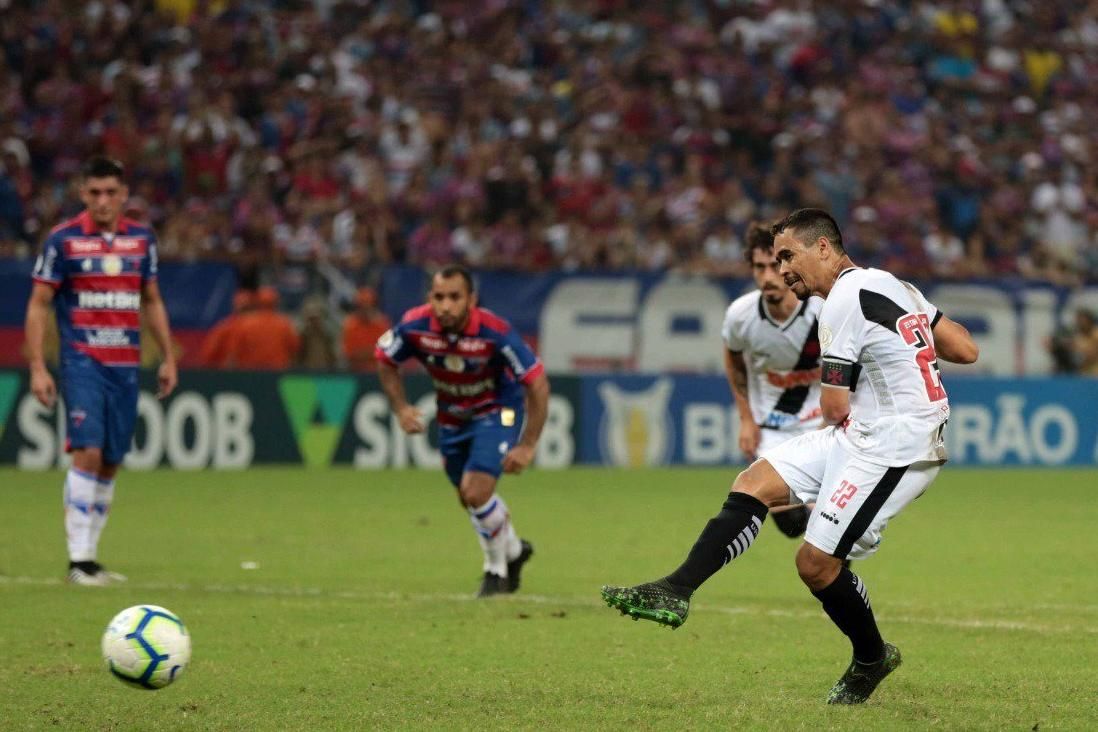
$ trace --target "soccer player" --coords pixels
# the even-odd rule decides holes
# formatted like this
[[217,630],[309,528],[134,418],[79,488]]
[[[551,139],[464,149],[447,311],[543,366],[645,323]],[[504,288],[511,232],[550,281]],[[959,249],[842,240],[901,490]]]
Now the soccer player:
[[420,412],[407,401],[397,366],[410,358],[418,358],[432,378],[436,389],[440,447],[447,476],[459,493],[460,501],[467,510],[484,552],[483,579],[477,597],[511,593],[519,589],[521,569],[533,554],[533,545],[517,536],[505,501],[495,490],[501,472],[519,473],[530,464],[548,413],[549,385],[542,363],[506,320],[479,306],[470,273],[461,266],[445,266],[433,276],[427,304],[406,311],[400,323],[382,335],[377,344],[380,382],[404,431],[412,435],[426,430]]
[[721,511],[706,525],[682,565],[662,579],[633,587],[603,587],[603,599],[626,614],[676,627],[686,621],[691,595],[706,579],[750,549],[771,507],[788,504],[792,492],[803,501],[817,501],[795,561],[800,577],[841,632],[849,638],[853,651],[852,662],[826,698],[830,704],[863,704],[880,682],[902,662],[899,650],[881,638],[863,581],[841,563],[847,557],[867,557],[878,549],[886,523],[931,485],[945,459],[942,433],[949,415],[948,399],[939,374],[937,357],[959,363],[974,363],[979,352],[968,331],[939,312],[916,288],[881,270],[857,268],[845,251],[839,229],[832,217],[819,209],[800,209],[774,225],[775,250],[785,282],[803,300],[814,294],[826,298],[819,319],[822,367],[821,411],[829,428],[806,433],[767,451],[736,479]]
[[167,396],[178,382],[168,318],[157,284],[157,242],[152,229],[121,216],[128,194],[121,163],[97,156],[83,166],[80,191],[84,212],[52,229],[35,264],[25,323],[31,392],[47,408],[54,404],[58,390],[43,358],[43,340],[51,302],[55,310],[61,342],[60,379],[67,415],[66,449],[73,454],[64,487],[65,524],[69,556],[68,579],[72,584],[98,586],[126,580],[123,575],[105,570],[97,561],[97,547],[113,501],[116,472],[130,446],[137,417],[140,316],[144,306],[149,327],[164,356],[158,372],[160,398]]
[[[820,350],[817,321],[822,302],[819,298],[800,300],[779,275],[780,264],[773,252],[774,235],[768,226],[753,222],[746,231],[747,257],[757,289],[734,300],[727,310],[722,330],[725,370],[740,417],[739,447],[749,460],[792,437],[822,427],[819,404]],[[804,534],[811,507],[797,503],[772,510],[774,522],[780,531],[792,539]]]

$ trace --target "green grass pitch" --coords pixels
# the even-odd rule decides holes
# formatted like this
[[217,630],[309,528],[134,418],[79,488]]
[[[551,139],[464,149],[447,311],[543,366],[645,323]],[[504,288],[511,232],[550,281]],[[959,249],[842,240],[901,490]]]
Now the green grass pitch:
[[[440,472],[267,469],[233,473],[124,473],[99,558],[131,579],[123,588],[85,588],[65,586],[60,474],[0,471],[0,729],[129,730],[570,729],[1093,729],[1098,722],[1098,538],[1098,472],[1078,470],[972,470],[946,468],[932,489],[889,526],[879,555],[854,567],[866,580],[884,635],[904,652],[905,663],[863,708],[829,708],[822,700],[849,660],[849,647],[795,577],[792,542],[767,525],[754,548],[698,591],[687,624],[676,632],[624,618],[599,601],[599,585],[649,580],[675,567],[707,519],[718,510],[732,475],[731,471],[577,469],[507,478],[501,486],[520,532],[537,546],[519,595],[483,601],[470,599],[480,576],[480,556],[473,532]],[[99,660],[99,634],[116,611],[139,602],[163,605],[183,617],[193,637],[194,660],[176,685],[154,693],[128,688],[111,677]]]

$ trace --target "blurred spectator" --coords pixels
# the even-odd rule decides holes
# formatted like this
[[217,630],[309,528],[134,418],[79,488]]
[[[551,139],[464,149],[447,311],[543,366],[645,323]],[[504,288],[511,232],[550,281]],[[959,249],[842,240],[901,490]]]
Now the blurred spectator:
[[[334,264],[354,282],[366,282],[386,263],[436,264],[452,260],[517,269],[682,269],[720,275],[736,272],[735,242],[752,218],[771,218],[801,205],[824,205],[849,231],[855,261],[886,264],[904,276],[1016,275],[1068,284],[1098,280],[1098,182],[1093,171],[1098,148],[1098,11],[1093,1],[849,0],[831,3],[790,0],[675,3],[436,3],[157,0],[153,3],[3,2],[4,28],[34,32],[0,32],[0,254],[30,255],[30,246],[74,204],[70,183],[81,158],[102,151],[127,160],[134,195],[161,237],[165,259],[217,258],[234,262],[253,285],[262,278],[303,295],[327,286],[315,271]],[[943,226],[928,233],[924,223],[940,218]]]
[[233,297],[232,312],[212,327],[206,334],[202,344],[199,361],[204,368],[219,369],[231,368],[235,365],[231,360],[240,328],[244,315],[252,309],[256,293],[243,289],[238,289]]
[[378,299],[376,291],[369,287],[362,287],[357,291],[354,302],[354,310],[345,316],[342,327],[342,349],[349,368],[355,371],[370,372],[376,371],[377,366],[374,349],[378,340],[391,326],[391,322],[378,308]]
[[236,368],[244,370],[286,370],[296,362],[301,340],[290,318],[277,311],[279,300],[278,292],[274,288],[265,286],[258,289],[255,298],[255,307],[241,315],[238,325],[234,329],[235,336],[228,360]]
[[1079,374],[1089,376],[1098,376],[1098,316],[1086,309],[1078,309],[1075,314],[1074,328],[1070,329],[1063,329],[1050,340],[1049,349],[1052,356],[1056,373]]
[[323,298],[314,296],[307,299],[302,306],[302,323],[300,334],[299,366],[309,370],[334,370],[337,365],[336,353],[332,337],[328,329],[327,314],[327,307]]

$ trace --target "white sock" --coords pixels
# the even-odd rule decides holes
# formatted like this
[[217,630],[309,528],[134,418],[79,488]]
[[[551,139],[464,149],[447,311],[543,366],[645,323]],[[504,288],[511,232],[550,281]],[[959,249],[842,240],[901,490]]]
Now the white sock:
[[64,492],[65,525],[70,562],[94,561],[96,557],[96,543],[93,537],[93,526],[95,509],[97,480],[95,476],[71,467],[66,476]]
[[91,542],[93,555],[97,555],[97,546],[104,527],[107,522],[114,494],[115,483],[113,479],[105,481],[101,479],[96,481],[95,492],[95,499],[91,514]]
[[506,504],[498,494],[494,494],[483,506],[469,508],[470,519],[478,535],[484,555],[484,571],[503,577],[507,577],[508,543],[508,530],[510,522]]

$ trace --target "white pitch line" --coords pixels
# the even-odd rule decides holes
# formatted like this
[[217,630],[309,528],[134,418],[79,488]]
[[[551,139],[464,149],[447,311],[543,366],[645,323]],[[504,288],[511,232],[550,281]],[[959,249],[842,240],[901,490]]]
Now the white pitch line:
[[[367,592],[348,590],[329,590],[312,587],[276,587],[240,584],[236,585],[217,584],[197,585],[182,583],[148,582],[120,585],[115,588],[89,588],[92,590],[129,588],[138,590],[193,592],[298,598],[321,598],[347,600],[366,600],[432,602],[467,602],[477,600],[472,594],[446,593],[419,593],[388,591]],[[884,614],[878,617],[881,622],[981,630],[1017,631],[1049,634],[1062,633],[1098,634],[1098,626],[1050,625],[1002,619],[934,617]],[[820,618],[823,611],[695,604],[691,608],[692,612],[713,612],[728,615],[749,615],[802,620]],[[594,599],[523,594],[510,598],[499,598],[495,600],[576,607],[602,607],[604,602]],[[58,586],[64,584],[63,580],[55,578],[8,576],[0,575],[0,585]],[[1075,606],[1063,605],[1058,607],[1072,610]]]

